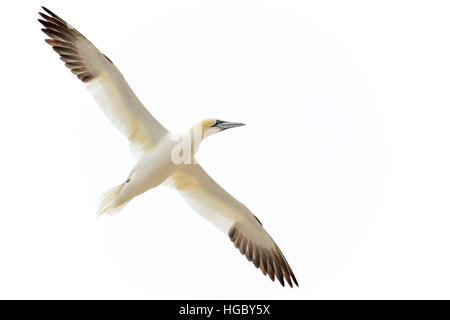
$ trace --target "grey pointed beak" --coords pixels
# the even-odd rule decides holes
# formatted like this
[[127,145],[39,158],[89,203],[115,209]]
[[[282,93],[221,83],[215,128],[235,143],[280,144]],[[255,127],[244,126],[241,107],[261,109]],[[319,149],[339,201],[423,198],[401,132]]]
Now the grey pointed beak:
[[224,130],[232,128],[239,127],[244,125],[246,124],[234,122],[218,121],[217,123],[212,126],[213,127],[217,127],[221,129],[222,130]]

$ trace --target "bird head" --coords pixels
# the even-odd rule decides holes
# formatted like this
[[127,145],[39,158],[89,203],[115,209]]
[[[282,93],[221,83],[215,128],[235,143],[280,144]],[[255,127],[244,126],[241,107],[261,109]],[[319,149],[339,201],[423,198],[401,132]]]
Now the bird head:
[[217,119],[213,119],[209,118],[211,119],[206,119],[201,122],[202,131],[202,135],[203,139],[213,134],[232,128],[239,127],[244,125],[243,123],[231,122],[224,121]]

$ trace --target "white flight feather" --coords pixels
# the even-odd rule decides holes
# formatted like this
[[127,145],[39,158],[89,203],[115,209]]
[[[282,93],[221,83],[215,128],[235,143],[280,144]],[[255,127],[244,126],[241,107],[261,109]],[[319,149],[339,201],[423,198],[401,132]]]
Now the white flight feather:
[[158,185],[164,180],[177,189],[191,207],[229,236],[242,253],[273,280],[275,274],[283,285],[283,276],[292,287],[291,278],[297,284],[295,277],[278,247],[249,209],[234,198],[216,183],[197,163],[178,166],[169,161],[170,150],[177,144],[177,138],[169,133],[148,111],[138,99],[116,66],[91,43],[70,25],[47,9],[43,8],[51,17],[41,13],[41,16],[47,21],[39,20],[46,28],[42,30],[51,38],[46,40],[61,56],[67,67],[83,81],[105,114],[111,121],[129,140],[133,154],[140,158],[127,180],[120,185],[106,192],[101,199],[99,213],[115,213],[125,206],[132,198]]
[[168,179],[169,185],[177,189],[188,204],[198,213],[213,224],[224,233],[228,232],[234,223],[238,223],[242,232],[244,232],[248,238],[264,248],[272,248],[275,244],[271,238],[248,208],[229,194],[206,173],[199,164],[189,164],[178,170]]
[[117,67],[88,40],[79,34],[74,44],[83,63],[95,78],[86,83],[88,89],[104,113],[110,120],[129,140],[132,152],[137,157],[148,151],[162,139],[168,132],[149,112],[136,96]]

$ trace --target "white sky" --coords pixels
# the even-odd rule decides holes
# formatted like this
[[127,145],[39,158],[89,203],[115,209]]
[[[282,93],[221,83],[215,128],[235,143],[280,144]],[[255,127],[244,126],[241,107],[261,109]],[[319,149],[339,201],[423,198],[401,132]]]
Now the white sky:
[[227,238],[187,206],[174,190],[158,187],[133,200],[121,213],[111,217],[96,218],[97,197],[104,191],[124,181],[133,164],[126,140],[105,118],[80,81],[69,72],[44,40],[37,18],[38,1],[9,2],[0,23],[2,31],[1,69],[2,103],[0,122],[2,209],[0,215],[0,298],[236,298],[260,299],[365,298],[450,298],[450,231],[450,151],[450,82],[449,1],[166,1],[64,1],[48,0],[42,3],[80,31],[117,65],[151,113],[169,129],[179,133],[207,116],[248,124],[244,127],[213,136],[202,144],[197,158],[212,177],[256,214],[284,252],[300,283],[300,288],[288,289],[270,281],[242,257]]

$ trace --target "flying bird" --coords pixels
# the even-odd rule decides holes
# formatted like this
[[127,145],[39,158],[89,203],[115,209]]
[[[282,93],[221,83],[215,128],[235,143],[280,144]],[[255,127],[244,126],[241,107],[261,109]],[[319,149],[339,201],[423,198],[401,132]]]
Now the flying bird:
[[50,38],[45,40],[57,52],[64,63],[86,86],[108,118],[129,140],[131,151],[137,160],[135,165],[124,182],[108,191],[100,198],[99,214],[111,214],[119,211],[135,197],[164,183],[174,187],[192,208],[226,234],[243,255],[273,281],[276,277],[283,286],[285,281],[292,287],[294,282],[298,287],[297,281],[286,259],[274,241],[263,227],[258,218],[245,206],[229,194],[208,175],[197,162],[194,157],[200,143],[206,138],[216,133],[243,125],[242,123],[230,122],[214,119],[205,119],[195,125],[183,135],[175,135],[171,133],[153,117],[135,95],[120,72],[110,59],[103,54],[79,32],[50,10],[42,6],[43,11],[38,14],[43,18],[37,20],[45,27],[41,30]]

